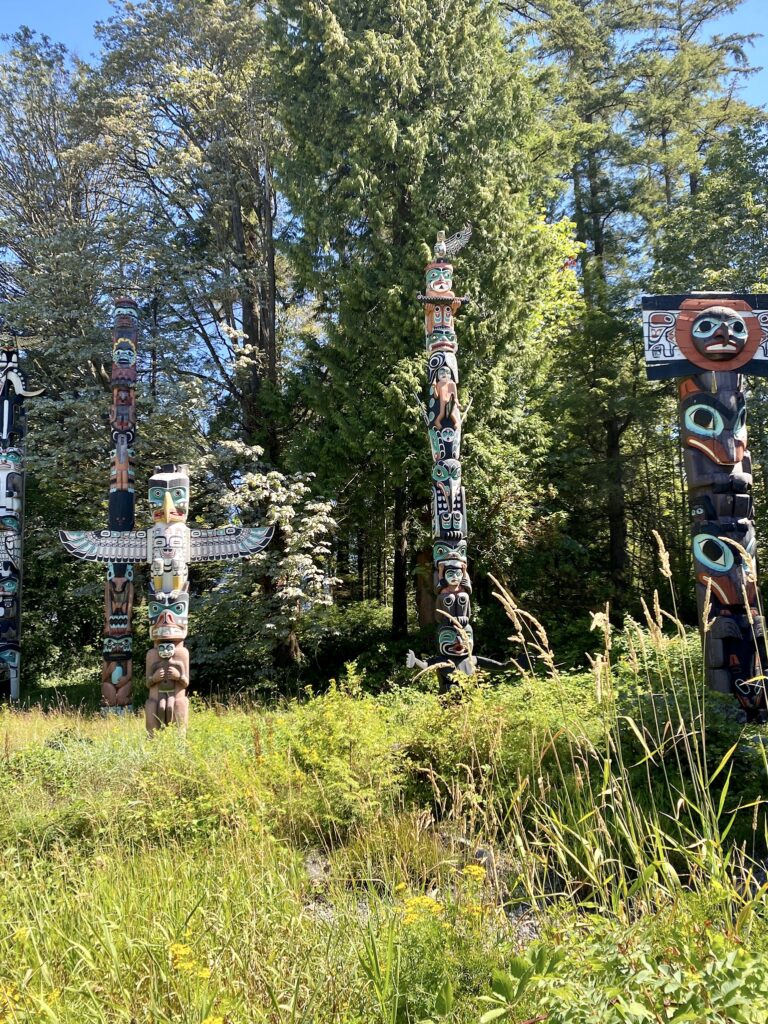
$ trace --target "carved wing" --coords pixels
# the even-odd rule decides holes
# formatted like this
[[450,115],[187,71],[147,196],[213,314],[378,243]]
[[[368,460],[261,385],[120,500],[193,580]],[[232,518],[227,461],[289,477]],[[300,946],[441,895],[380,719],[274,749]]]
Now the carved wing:
[[446,255],[449,257],[455,256],[470,240],[472,233],[472,226],[468,222],[462,229],[448,238],[445,243]]
[[62,531],[58,535],[67,552],[78,558],[103,563],[113,562],[138,563],[147,561],[147,530],[129,531]]
[[270,542],[274,533],[274,526],[264,528],[234,527],[207,530],[191,529],[190,534],[190,562],[200,562],[218,560],[232,560],[251,556],[263,550]]

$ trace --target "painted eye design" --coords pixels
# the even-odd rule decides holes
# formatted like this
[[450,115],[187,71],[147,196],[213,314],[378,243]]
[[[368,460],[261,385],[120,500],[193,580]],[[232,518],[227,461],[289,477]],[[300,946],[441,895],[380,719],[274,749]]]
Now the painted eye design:
[[744,321],[740,319],[734,319],[727,322],[731,334],[740,339],[746,339],[748,333],[746,325]]
[[178,603],[173,606],[172,610],[174,614],[180,616],[184,615],[185,611],[185,605],[181,603]]
[[728,572],[733,566],[735,561],[733,552],[730,547],[716,537],[706,534],[693,537],[693,551],[695,559],[711,570],[722,573]]
[[734,437],[738,440],[746,443],[747,439],[746,420],[746,408],[742,408],[737,416],[734,428]]
[[152,487],[149,492],[149,500],[154,504],[163,504],[164,490],[162,487]]
[[172,493],[173,501],[178,501],[186,499],[186,492],[184,488],[175,488]]
[[163,609],[163,605],[156,603],[149,603],[149,613],[150,617],[156,617],[161,613]]
[[693,433],[705,437],[714,437],[723,432],[725,425],[722,417],[718,411],[712,407],[704,404],[694,404],[685,411],[684,421],[685,427]]
[[695,322],[692,329],[693,336],[700,339],[706,339],[711,337],[724,323],[727,327],[730,334],[739,339],[746,339],[748,334],[747,328],[745,323],[740,317],[735,317],[724,320],[718,317],[706,316]]
[[721,321],[709,318],[704,318],[696,323],[691,331],[696,337],[703,338],[711,336],[719,328]]

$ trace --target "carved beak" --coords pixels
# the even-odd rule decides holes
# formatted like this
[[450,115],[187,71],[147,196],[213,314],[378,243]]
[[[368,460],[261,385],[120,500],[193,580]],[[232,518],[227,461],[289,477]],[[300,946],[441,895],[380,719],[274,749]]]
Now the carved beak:
[[163,515],[163,521],[166,523],[170,523],[174,512],[175,512],[175,507],[170,492],[166,491],[164,496]]

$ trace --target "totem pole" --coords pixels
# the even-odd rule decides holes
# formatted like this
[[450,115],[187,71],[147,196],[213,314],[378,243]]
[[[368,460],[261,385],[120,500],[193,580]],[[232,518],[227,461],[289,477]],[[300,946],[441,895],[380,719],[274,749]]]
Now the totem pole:
[[766,688],[763,674],[767,668],[765,628],[757,582],[751,458],[747,448],[746,407],[743,372],[768,377],[768,295],[697,292],[684,295],[642,297],[647,374],[650,380],[679,378],[679,420],[690,503],[692,542],[700,629],[703,637],[706,680],[713,689],[735,695],[750,721],[766,717]]
[[26,430],[26,414],[23,398],[40,396],[45,389],[27,391],[25,378],[18,366],[18,350],[4,338],[5,345],[0,356],[0,404],[2,408],[2,421],[0,425],[0,533],[3,545],[0,575],[0,663],[2,676],[8,680],[9,696],[13,701],[19,698],[23,524],[24,502],[24,446]]
[[149,481],[149,500],[152,513],[152,525],[148,530],[60,532],[62,542],[69,553],[85,560],[129,565],[146,564],[150,565],[151,587],[149,606],[150,636],[155,646],[147,653],[146,676],[150,690],[145,712],[147,729],[151,734],[156,727],[174,723],[184,728],[188,717],[189,654],[184,644],[188,629],[189,594],[188,589],[188,564],[210,561],[231,561],[252,556],[264,549],[272,538],[274,528],[229,527],[210,530],[189,528],[186,523],[189,505],[189,479],[186,465],[165,465],[158,468]]
[[[109,416],[111,442],[108,526],[111,531],[131,531],[134,527],[135,515],[134,468],[134,446],[136,430],[136,395],[138,320],[138,306],[132,299],[116,300],[113,324],[111,385],[112,397]],[[107,712],[119,713],[132,708],[132,616],[134,591],[133,566],[123,562],[108,562],[105,590],[105,617],[102,670],[102,703]]]
[[432,518],[434,585],[436,594],[438,656],[422,661],[409,652],[408,667],[437,667],[442,687],[449,685],[456,670],[470,676],[475,672],[476,660],[473,654],[473,634],[470,622],[470,596],[472,588],[467,569],[467,525],[465,491],[461,484],[460,454],[462,419],[458,390],[459,379],[457,359],[458,344],[454,328],[454,316],[469,299],[455,296],[452,283],[453,267],[447,260],[461,250],[471,237],[470,225],[446,240],[444,232],[438,233],[433,260],[426,267],[426,294],[417,297],[424,306],[429,398],[422,412],[428,431],[433,460],[432,479]]

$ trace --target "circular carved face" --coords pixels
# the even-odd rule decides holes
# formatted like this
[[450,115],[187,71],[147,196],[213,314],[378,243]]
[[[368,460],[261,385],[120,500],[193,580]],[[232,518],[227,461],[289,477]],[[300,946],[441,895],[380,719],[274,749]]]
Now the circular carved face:
[[709,370],[736,370],[750,362],[760,345],[762,334],[758,320],[747,302],[739,298],[728,299],[728,305],[723,305],[711,299],[695,297],[683,300],[675,325],[674,337],[682,355],[696,367]]
[[748,338],[748,330],[746,322],[736,311],[724,306],[714,306],[697,316],[691,327],[691,336],[697,352],[706,358],[721,361],[729,360],[739,355],[743,350]]

